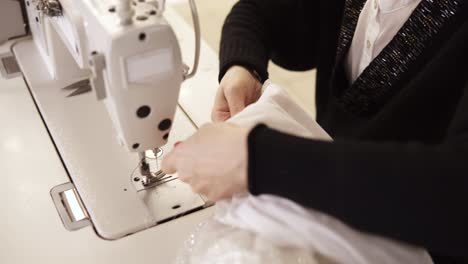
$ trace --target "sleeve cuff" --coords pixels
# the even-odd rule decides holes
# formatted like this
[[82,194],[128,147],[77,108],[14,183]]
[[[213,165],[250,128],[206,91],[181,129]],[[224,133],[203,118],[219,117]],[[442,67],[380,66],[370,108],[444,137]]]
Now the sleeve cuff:
[[254,195],[258,195],[259,194],[254,175],[255,175],[256,167],[256,160],[255,156],[256,150],[256,146],[255,142],[258,135],[267,130],[269,128],[265,125],[262,124],[258,125],[252,129],[248,136],[248,173],[248,189],[250,193]]
[[337,159],[341,154],[331,147],[333,143],[298,137],[280,132],[261,124],[253,128],[248,136],[248,178],[247,182],[249,192],[254,195],[267,194],[277,195],[292,200],[309,207],[322,209],[339,208],[333,197],[339,196],[342,187],[340,176],[344,167],[337,165]]
[[237,65],[242,66],[246,68],[250,71],[255,71],[260,78],[262,84],[268,79],[267,64],[268,66],[268,57],[265,52],[267,51],[251,48],[257,45],[251,45],[244,40],[228,39],[221,42],[220,55],[220,71],[218,79],[220,81],[224,76],[228,69],[232,66]]

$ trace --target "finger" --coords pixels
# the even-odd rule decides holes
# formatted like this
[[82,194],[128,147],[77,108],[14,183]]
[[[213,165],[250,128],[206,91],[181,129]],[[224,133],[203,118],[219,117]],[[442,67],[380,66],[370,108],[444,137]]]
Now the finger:
[[230,117],[229,106],[229,105],[226,98],[224,92],[224,90],[221,86],[218,90],[216,95],[214,104],[211,117],[213,122],[220,122],[224,121]]
[[243,96],[233,95],[232,96],[228,96],[226,97],[229,107],[230,115],[231,117],[242,111],[246,106],[244,100]]
[[221,197],[219,193],[215,190],[203,190],[203,191],[199,193],[204,196],[208,201],[217,202],[224,199],[226,198]]
[[177,173],[177,178],[184,182],[189,183],[192,178],[193,175],[190,174],[190,170],[186,168],[180,168]]
[[190,177],[186,174],[182,173],[178,173],[178,179],[190,185],[191,185],[192,179],[191,181],[191,177]]
[[215,123],[219,123],[223,122],[227,120],[231,117],[231,113],[230,112],[214,111],[212,113],[212,121]]
[[208,194],[208,190],[209,190],[206,184],[201,182],[197,182],[195,181],[190,184],[193,192],[199,194],[204,195]]
[[177,153],[176,155],[175,151],[172,151],[165,155],[165,156],[162,161],[161,166],[162,171],[167,174],[172,174],[177,172]]

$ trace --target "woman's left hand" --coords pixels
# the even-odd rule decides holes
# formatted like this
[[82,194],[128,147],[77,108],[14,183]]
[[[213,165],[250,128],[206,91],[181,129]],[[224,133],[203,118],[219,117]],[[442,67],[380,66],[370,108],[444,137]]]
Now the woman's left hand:
[[226,123],[212,124],[202,126],[196,134],[179,144],[166,156],[162,162],[162,170],[166,173],[171,174],[177,172],[180,179],[190,185],[195,192],[203,195],[211,201],[216,201],[232,197],[233,194],[247,191],[247,137],[250,130]]

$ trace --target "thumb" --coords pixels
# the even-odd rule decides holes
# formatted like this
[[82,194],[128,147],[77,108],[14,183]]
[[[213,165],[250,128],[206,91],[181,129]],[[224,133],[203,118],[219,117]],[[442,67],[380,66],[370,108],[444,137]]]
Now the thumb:
[[164,159],[162,161],[161,165],[161,169],[164,173],[168,174],[172,174],[177,172],[177,159],[176,155],[175,150],[174,150],[169,153],[165,155]]
[[226,98],[228,103],[230,112],[230,116],[232,117],[243,110],[246,106],[243,97],[238,95],[234,95]]
[[228,119],[229,119],[230,115],[229,105],[225,96],[222,88],[220,88],[217,93],[212,111],[211,118],[212,116],[212,121],[216,123],[219,122],[223,122]]

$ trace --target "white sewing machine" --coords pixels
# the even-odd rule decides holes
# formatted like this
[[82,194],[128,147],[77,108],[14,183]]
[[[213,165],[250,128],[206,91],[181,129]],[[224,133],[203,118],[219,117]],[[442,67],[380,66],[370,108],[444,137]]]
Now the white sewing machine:
[[[172,262],[178,248],[196,224],[211,214],[210,203],[172,175],[165,175],[158,171],[158,163],[164,152],[169,151],[173,143],[193,134],[197,126],[207,121],[216,85],[217,62],[214,53],[206,47],[201,48],[208,57],[201,73],[181,90],[181,83],[196,73],[200,44],[197,17],[194,11],[195,47],[194,65],[191,70],[183,64],[179,42],[184,46],[183,50],[194,47],[190,30],[170,9],[165,12],[165,1],[145,0],[132,1],[120,0],[1,0],[0,8],[0,71],[7,80],[0,81],[0,119],[7,124],[0,129],[0,171],[4,172],[6,184],[0,198],[5,202],[0,207],[2,214],[0,225],[4,227],[0,234],[6,241],[0,243],[0,263],[19,263],[42,260],[75,263],[166,263]],[[173,20],[170,26],[166,19],[166,12]],[[172,24],[179,28],[173,31]],[[29,24],[29,31],[23,26]]]

